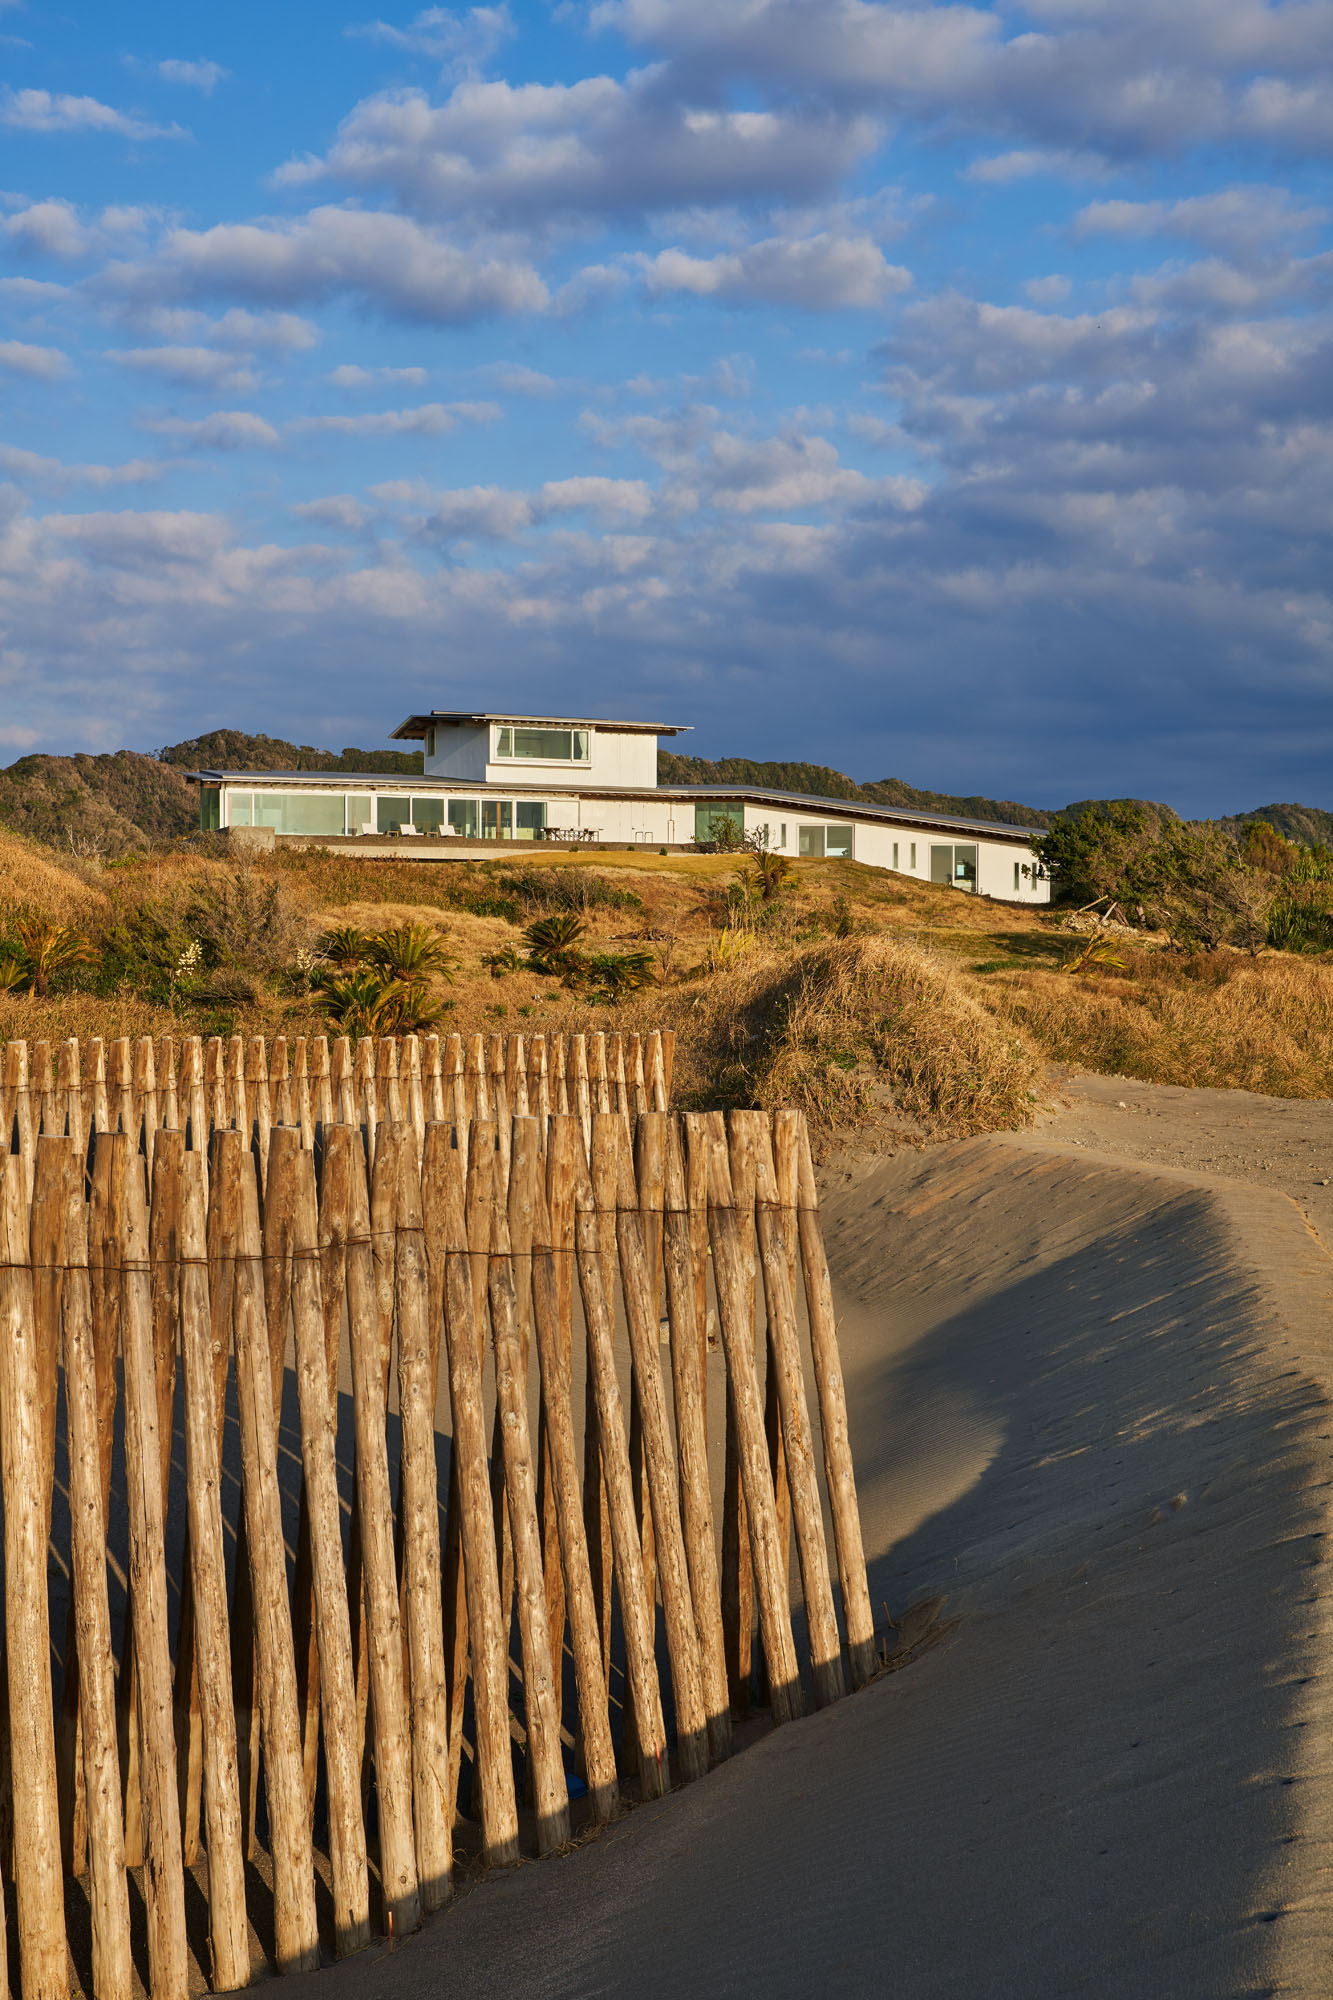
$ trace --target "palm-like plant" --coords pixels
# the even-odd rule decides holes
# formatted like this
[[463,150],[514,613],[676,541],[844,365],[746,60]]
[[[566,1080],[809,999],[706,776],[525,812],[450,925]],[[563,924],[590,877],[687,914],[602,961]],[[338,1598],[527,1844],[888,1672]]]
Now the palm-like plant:
[[529,964],[533,970],[552,975],[566,975],[580,962],[578,948],[586,929],[583,919],[571,911],[539,919],[525,928],[524,937],[528,950]]
[[595,996],[616,1000],[656,982],[654,956],[648,949],[623,953],[592,956],[585,961],[586,978]]
[[391,1024],[393,982],[388,982],[372,968],[360,967],[340,976],[331,977],[324,982],[325,1005],[330,1018],[346,1036],[354,1040],[366,1036],[376,1036],[395,1031]]
[[52,979],[62,973],[92,961],[95,955],[89,941],[69,926],[57,925],[42,916],[14,919],[4,952],[5,962],[17,972],[4,980],[7,988],[25,987],[39,998],[49,997]]
[[402,981],[421,982],[433,976],[451,984],[456,962],[448,952],[440,935],[423,923],[415,922],[388,928],[370,937],[367,943],[366,958],[387,978]]
[[770,850],[759,850],[753,856],[749,884],[751,891],[757,893],[762,903],[771,904],[791,881],[794,873],[793,864],[787,856]]
[[339,926],[326,931],[319,939],[317,948],[324,961],[342,970],[347,970],[366,963],[371,941],[370,934],[354,926]]

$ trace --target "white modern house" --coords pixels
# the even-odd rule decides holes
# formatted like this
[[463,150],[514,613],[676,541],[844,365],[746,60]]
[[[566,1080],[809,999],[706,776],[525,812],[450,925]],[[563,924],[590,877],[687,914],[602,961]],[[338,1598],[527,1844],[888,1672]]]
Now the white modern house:
[[1007,901],[1046,903],[1051,888],[1031,849],[1032,828],[753,787],[670,786],[657,783],[658,739],[680,735],[688,725],[602,719],[434,711],[410,716],[392,732],[393,739],[423,744],[424,775],[210,770],[188,773],[201,788],[201,826],[265,845],[289,840],[438,859],[460,858],[522,841],[682,849],[716,840],[729,827],[794,857],[842,857]]

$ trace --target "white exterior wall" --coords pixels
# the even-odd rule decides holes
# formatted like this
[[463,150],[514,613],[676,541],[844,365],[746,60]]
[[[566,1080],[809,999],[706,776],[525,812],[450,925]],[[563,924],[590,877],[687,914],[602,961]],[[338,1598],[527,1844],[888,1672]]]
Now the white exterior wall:
[[435,754],[430,755],[428,738],[423,747],[425,751],[424,768],[427,775],[469,783],[485,782],[487,774],[490,740],[489,724],[468,726],[456,725],[435,725]]
[[[743,812],[746,834],[767,826],[770,845],[794,859],[799,857],[799,830],[802,825],[853,831],[853,859],[869,866],[892,870],[897,844],[897,871],[921,881],[930,881],[932,844],[971,845],[977,849],[978,891],[1000,901],[1045,904],[1050,900],[1050,883],[1035,879],[1035,859],[1028,844],[905,823],[825,817],[814,806],[746,803]],[[489,767],[502,772],[489,796],[496,802],[545,801],[548,826],[588,831],[602,841],[653,847],[689,843],[694,838],[695,800],[652,791],[639,795],[589,797],[566,782],[545,788],[532,784],[511,790],[503,780],[514,775],[509,767]],[[486,798],[476,779],[441,783],[434,771],[418,786],[383,788],[349,774],[328,785],[300,787],[301,796],[370,797],[367,819],[374,824],[379,797],[401,800],[405,816],[411,795]],[[231,825],[231,793],[296,791],[295,787],[265,781],[259,774],[249,782],[236,781],[221,786],[220,825]],[[1014,889],[1014,865],[1019,865],[1019,889]]]

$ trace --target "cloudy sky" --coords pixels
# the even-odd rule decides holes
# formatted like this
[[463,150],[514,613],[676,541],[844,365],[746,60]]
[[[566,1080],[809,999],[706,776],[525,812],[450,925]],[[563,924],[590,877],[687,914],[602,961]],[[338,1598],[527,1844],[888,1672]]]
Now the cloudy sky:
[[30,749],[146,748],[220,725],[373,747],[410,708],[479,704],[692,721],[698,753],[810,758],[870,777],[1054,803],[1101,793],[1148,794],[1203,813],[1290,799],[1333,805],[1333,477],[1333,0],[998,0],[991,7],[864,0],[537,0],[375,14],[347,0],[235,0],[225,9],[0,2],[0,760]]

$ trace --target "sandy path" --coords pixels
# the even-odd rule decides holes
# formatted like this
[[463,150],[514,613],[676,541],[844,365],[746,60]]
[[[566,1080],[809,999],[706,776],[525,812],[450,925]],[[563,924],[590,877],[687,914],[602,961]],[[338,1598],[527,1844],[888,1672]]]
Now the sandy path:
[[596,1845],[479,1887],[415,1940],[318,1976],[320,1994],[735,1994],[1220,1996],[1333,1990],[1331,1583],[1324,1563],[1333,1475],[1333,1267],[1286,1196],[1095,1155],[1088,1142],[1134,1086],[1117,1084],[1109,1109],[1089,1093],[1041,1135],[967,1142],[859,1169],[830,1192],[827,1205],[876,1606],[944,1591],[955,1624],[937,1649],[824,1714],[771,1736],[688,1792],[631,1815]]

